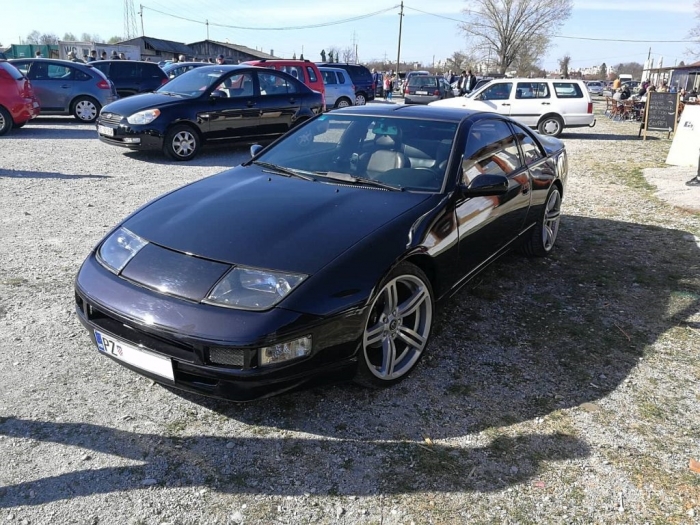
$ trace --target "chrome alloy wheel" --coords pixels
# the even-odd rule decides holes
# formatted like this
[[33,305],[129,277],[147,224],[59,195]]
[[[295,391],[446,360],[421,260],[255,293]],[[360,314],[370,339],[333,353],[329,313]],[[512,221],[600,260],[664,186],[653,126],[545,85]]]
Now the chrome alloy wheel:
[[561,216],[561,194],[556,189],[550,193],[545,208],[542,231],[542,245],[545,251],[550,251],[554,246],[558,232]]
[[172,137],[172,149],[175,154],[180,157],[187,157],[192,155],[196,149],[197,139],[191,131],[187,130],[180,130]]
[[363,357],[370,372],[377,378],[384,381],[391,381],[400,378],[409,372],[419,359],[426,345],[432,324],[433,308],[431,293],[424,282],[416,276],[404,274],[393,279],[384,286],[373,302],[363,338]]

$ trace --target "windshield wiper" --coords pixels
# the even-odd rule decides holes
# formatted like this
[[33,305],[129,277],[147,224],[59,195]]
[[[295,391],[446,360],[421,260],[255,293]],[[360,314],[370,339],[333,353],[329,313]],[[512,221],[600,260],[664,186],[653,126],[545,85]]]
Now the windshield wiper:
[[289,168],[271,163],[256,160],[252,162],[252,163],[276,172],[290,176],[296,177],[313,182],[314,178],[310,176]]
[[385,183],[372,179],[358,177],[347,174],[335,172],[321,172],[319,171],[315,173],[329,179],[370,186],[379,187],[393,191],[404,191],[403,187],[399,187]]

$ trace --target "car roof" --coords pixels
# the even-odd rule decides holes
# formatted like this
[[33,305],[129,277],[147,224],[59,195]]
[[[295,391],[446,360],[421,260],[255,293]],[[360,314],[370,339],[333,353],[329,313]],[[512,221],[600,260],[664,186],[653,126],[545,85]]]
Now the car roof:
[[417,118],[429,120],[433,119],[458,123],[463,121],[476,114],[487,114],[483,112],[470,110],[463,108],[457,108],[442,106],[418,105],[388,104],[367,104],[369,105],[347,107],[339,110],[334,110],[330,115],[346,114],[344,113],[378,117],[386,117],[391,116],[409,118]]

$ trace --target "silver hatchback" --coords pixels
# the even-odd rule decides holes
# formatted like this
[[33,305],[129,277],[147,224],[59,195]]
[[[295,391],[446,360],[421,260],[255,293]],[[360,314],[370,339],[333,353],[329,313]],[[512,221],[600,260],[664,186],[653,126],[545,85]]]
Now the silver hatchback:
[[29,79],[41,106],[41,115],[73,115],[79,122],[90,123],[96,120],[102,107],[118,99],[114,84],[99,70],[83,63],[64,60],[39,58],[9,60],[9,61]]
[[323,78],[325,89],[326,108],[338,108],[352,106],[355,102],[355,87],[351,80],[348,72],[343,69],[319,66],[319,70]]

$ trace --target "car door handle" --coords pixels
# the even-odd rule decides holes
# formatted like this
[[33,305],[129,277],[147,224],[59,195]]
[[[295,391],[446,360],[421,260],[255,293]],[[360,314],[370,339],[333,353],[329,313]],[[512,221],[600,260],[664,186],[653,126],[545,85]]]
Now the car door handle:
[[292,97],[289,99],[290,103],[294,104],[296,101],[297,100],[293,97]]
[[67,89],[71,88],[71,85],[67,85],[63,84],[65,85],[61,85],[62,90],[63,89]]
[[247,104],[248,107],[252,107],[255,106],[255,101],[248,101]]
[[500,105],[505,106],[510,106],[510,104],[508,103],[503,103]]
[[550,103],[548,102],[543,102],[540,104],[545,105],[550,105]]

